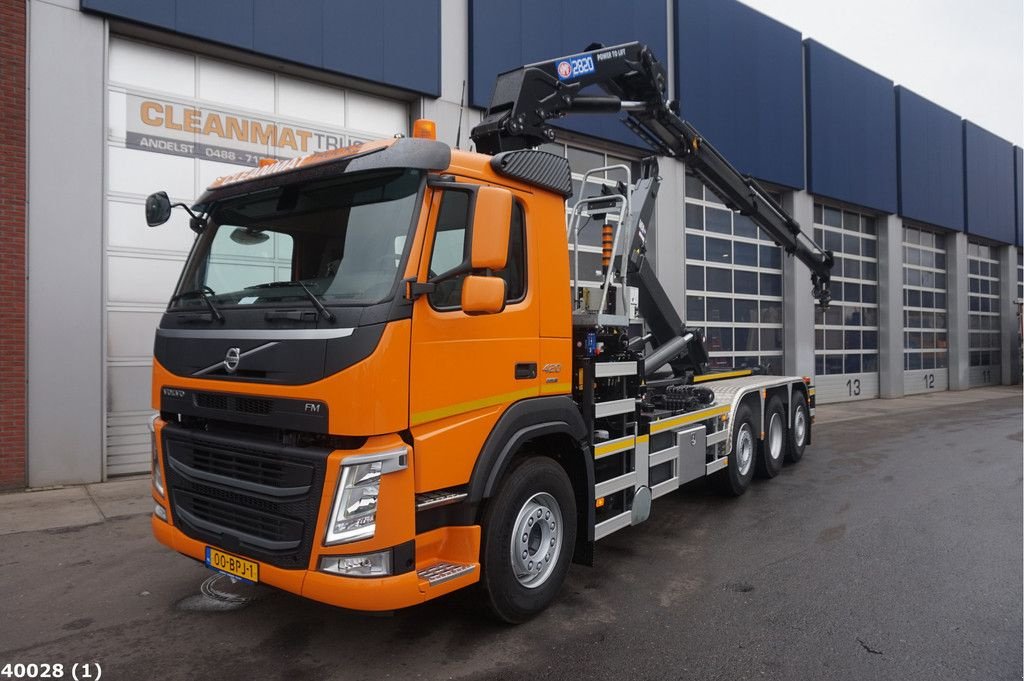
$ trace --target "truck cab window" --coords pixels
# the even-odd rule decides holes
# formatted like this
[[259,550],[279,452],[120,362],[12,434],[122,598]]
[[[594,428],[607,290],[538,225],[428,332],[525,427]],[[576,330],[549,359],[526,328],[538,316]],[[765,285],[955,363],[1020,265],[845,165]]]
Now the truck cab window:
[[[429,277],[440,275],[461,264],[468,255],[469,244],[466,237],[469,220],[469,209],[470,193],[452,190],[444,193],[439,211],[431,257]],[[506,280],[506,303],[518,302],[525,296],[526,272],[525,232],[522,207],[517,201],[514,205],[510,229],[509,248],[506,268],[494,274]],[[460,308],[463,274],[439,283],[429,299],[432,306],[441,310],[455,310]]]

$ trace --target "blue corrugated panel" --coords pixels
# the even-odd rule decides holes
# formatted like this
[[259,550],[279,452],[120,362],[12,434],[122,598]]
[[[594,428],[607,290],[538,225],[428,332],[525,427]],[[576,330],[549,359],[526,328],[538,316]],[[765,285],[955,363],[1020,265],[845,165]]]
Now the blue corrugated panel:
[[173,30],[175,26],[176,0],[148,0],[144,2],[137,0],[81,0],[81,9],[93,11],[129,19],[142,23]]
[[927,223],[962,231],[964,226],[963,167],[963,149],[960,117],[901,86],[897,86],[898,150],[900,201],[899,211],[902,216]]
[[806,40],[805,62],[807,95],[807,162],[808,188],[812,193],[890,213],[897,212],[896,134],[895,129],[895,96],[892,82],[812,40]]
[[1014,147],[1016,215],[1016,245],[1020,246],[1024,246],[1024,150],[1019,147]]
[[804,126],[802,45],[800,33],[734,0],[676,0],[677,90],[683,115],[740,170],[759,178],[794,188],[804,188]]
[[196,37],[250,50],[253,49],[254,15],[254,0],[220,0],[213,2],[206,0],[176,0],[175,28],[179,32]]
[[322,64],[324,39],[323,0],[255,0],[254,16],[253,50],[303,64]]
[[[579,52],[593,42],[611,45],[638,40],[649,45],[660,61],[668,60],[666,4],[660,0],[639,0],[635,2],[616,0],[524,0],[519,3],[509,3],[502,0],[470,0],[470,61],[469,104],[483,109],[489,105],[495,78],[499,73],[530,63]],[[608,116],[585,117],[576,115],[559,124],[567,129],[636,146],[642,143],[619,122]]]
[[440,0],[221,0],[81,0],[81,8],[174,31],[181,34],[232,46],[314,67],[434,96],[440,96]]
[[1016,242],[1014,171],[1014,155],[1012,145],[1008,142],[965,119],[963,126],[965,180],[966,232],[1005,243]]

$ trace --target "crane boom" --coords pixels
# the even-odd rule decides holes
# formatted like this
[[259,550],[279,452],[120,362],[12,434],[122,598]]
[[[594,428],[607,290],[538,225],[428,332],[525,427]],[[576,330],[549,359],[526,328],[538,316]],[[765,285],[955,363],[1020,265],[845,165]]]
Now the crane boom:
[[[610,47],[591,45],[586,52],[528,65],[498,75],[491,104],[483,119],[471,134],[478,150],[489,154],[534,147],[554,139],[554,130],[548,122],[571,113],[627,113],[624,123],[660,155],[680,159],[733,210],[748,217],[782,248],[810,268],[814,298],[825,308],[831,300],[829,287],[834,255],[816,244],[801,231],[800,226],[757,180],[737,170],[694,126],[676,114],[677,104],[666,99],[667,71],[645,44],[633,42]],[[595,85],[606,94],[582,93]]]

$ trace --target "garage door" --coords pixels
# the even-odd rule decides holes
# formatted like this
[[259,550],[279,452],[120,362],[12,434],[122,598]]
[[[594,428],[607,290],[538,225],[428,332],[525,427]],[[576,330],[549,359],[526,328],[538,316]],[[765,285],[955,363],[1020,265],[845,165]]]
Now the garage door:
[[999,253],[997,247],[971,239],[968,244],[969,286],[969,311],[968,315],[969,329],[968,345],[969,349],[969,387],[997,385],[1001,382],[1001,369],[1000,274]]
[[817,244],[835,253],[835,264],[832,271],[832,302],[827,311],[816,309],[815,346],[817,399],[821,403],[877,398],[878,394],[878,285],[877,232],[875,218],[853,211],[816,203],[814,209],[814,236]]
[[174,201],[189,202],[215,178],[255,164],[263,157],[292,157],[398,133],[407,134],[409,115],[407,104],[112,36],[109,49],[107,89],[108,97],[107,161],[105,216],[106,426],[106,476],[113,476],[148,471],[151,357],[154,332],[193,239],[183,212],[176,210],[170,223],[158,229],[147,228],[143,218],[144,198],[151,192],[164,189]]
[[904,390],[905,395],[948,390],[947,280],[945,238],[943,234],[923,227],[904,225],[903,230],[903,242]]

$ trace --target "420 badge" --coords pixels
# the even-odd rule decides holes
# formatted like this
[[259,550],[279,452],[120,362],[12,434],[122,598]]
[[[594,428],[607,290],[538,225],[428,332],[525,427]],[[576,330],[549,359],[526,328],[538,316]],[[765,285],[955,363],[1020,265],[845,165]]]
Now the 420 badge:
[[571,57],[559,62],[556,67],[557,73],[560,80],[567,80],[595,72],[595,63],[592,55],[583,55],[578,57]]

